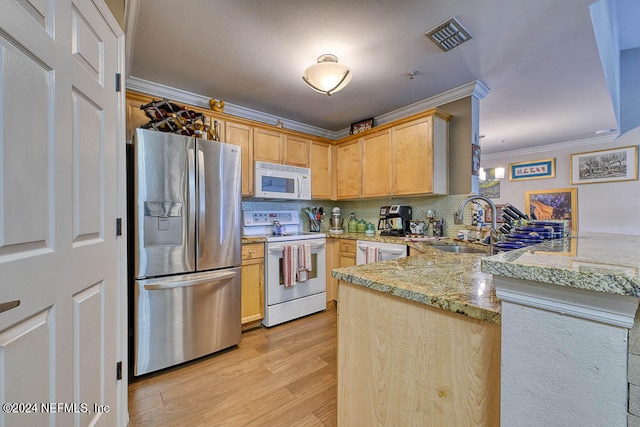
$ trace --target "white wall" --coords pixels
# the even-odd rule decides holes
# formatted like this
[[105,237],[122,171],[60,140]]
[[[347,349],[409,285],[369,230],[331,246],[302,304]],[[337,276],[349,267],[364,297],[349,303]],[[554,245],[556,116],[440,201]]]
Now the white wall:
[[[567,188],[577,188],[578,210],[578,231],[589,231],[640,235],[640,181],[594,184],[570,185],[570,154],[634,145],[640,144],[640,126],[624,134],[612,141],[612,137],[565,143],[531,149],[482,155],[482,167],[486,169],[496,167],[505,167],[506,177],[500,181],[500,198],[492,199],[495,203],[510,203],[524,211],[525,191]],[[556,177],[552,178],[510,182],[508,178],[509,164],[518,162],[540,160],[550,158],[556,158]]]

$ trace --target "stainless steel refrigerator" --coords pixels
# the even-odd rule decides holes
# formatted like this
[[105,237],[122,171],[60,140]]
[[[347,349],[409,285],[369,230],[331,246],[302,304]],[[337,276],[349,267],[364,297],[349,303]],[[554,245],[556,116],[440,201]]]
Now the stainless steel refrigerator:
[[239,146],[162,132],[138,129],[133,150],[133,205],[134,227],[132,299],[133,337],[133,375],[141,375],[200,357],[237,344],[241,335],[241,157]]

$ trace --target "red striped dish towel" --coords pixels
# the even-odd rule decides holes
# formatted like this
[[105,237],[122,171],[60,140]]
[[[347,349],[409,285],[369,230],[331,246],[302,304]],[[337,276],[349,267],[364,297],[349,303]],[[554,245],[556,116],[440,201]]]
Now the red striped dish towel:
[[298,269],[298,247],[295,245],[288,245],[283,247],[283,263],[282,267],[283,271],[284,287],[293,287],[296,283],[296,276]]
[[310,244],[300,244],[298,247],[298,281],[303,282],[307,280],[312,269],[311,250]]
[[377,247],[371,246],[367,246],[366,250],[366,254],[365,263],[374,263],[379,261],[379,248]]

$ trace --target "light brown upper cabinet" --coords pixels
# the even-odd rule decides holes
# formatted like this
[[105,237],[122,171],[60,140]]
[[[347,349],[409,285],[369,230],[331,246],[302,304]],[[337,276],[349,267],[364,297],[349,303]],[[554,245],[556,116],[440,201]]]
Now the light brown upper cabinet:
[[332,146],[327,143],[312,140],[310,143],[310,160],[312,195],[313,199],[332,199]]
[[383,131],[370,134],[362,137],[362,197],[377,197],[391,195],[392,193],[391,183],[392,169],[392,159],[391,134],[389,129]]
[[360,197],[361,183],[361,139],[357,139],[352,141],[342,144],[337,147],[337,199],[351,199]]
[[448,159],[447,155],[448,127],[448,122],[440,117],[433,115],[395,126],[391,130],[391,137],[394,162],[393,166],[392,191],[393,195],[440,194],[448,194]]
[[289,165],[301,167],[309,167],[309,140],[301,137],[286,135],[284,137],[284,154],[283,163]]
[[253,196],[253,177],[254,173],[253,162],[253,135],[252,128],[246,125],[231,122],[227,122],[226,125],[225,134],[226,142],[232,144],[238,145],[242,148],[241,152],[242,174],[242,196]]
[[448,194],[448,161],[447,157],[448,143],[448,116],[432,112],[430,115],[402,122],[379,131],[365,134],[360,138],[362,145],[362,186],[361,197],[403,196],[427,194]]
[[280,132],[254,127],[253,130],[254,156],[254,161],[260,161],[283,164],[283,146],[284,136]]

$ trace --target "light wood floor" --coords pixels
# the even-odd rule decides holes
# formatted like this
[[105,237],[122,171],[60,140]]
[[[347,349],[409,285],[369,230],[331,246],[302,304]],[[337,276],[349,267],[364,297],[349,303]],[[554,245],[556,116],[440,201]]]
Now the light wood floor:
[[337,402],[337,319],[335,307],[326,311],[267,329],[263,327],[243,333],[241,343],[236,347],[196,361],[131,381],[129,388],[129,404],[130,426],[335,426],[337,422],[336,406]]

